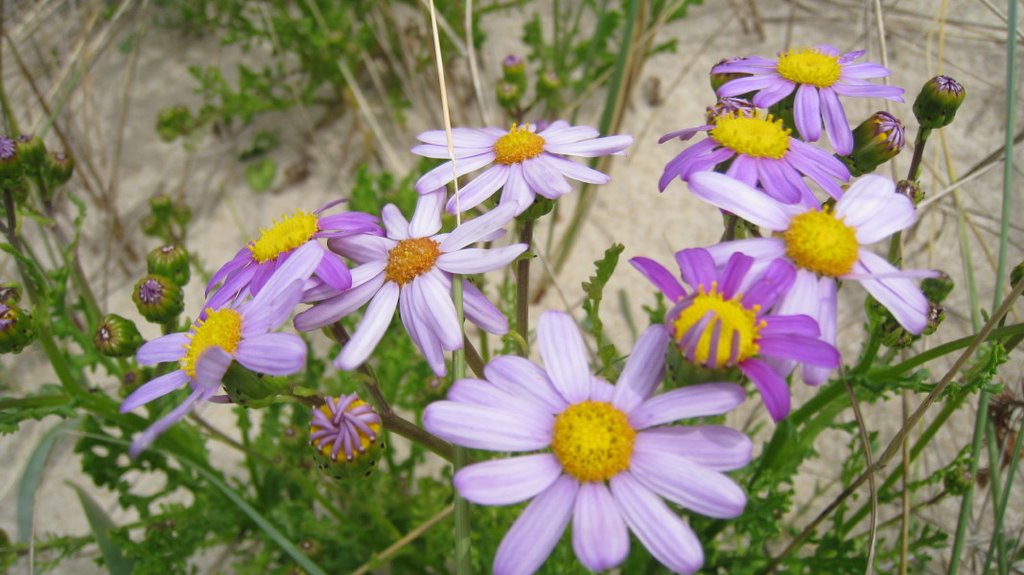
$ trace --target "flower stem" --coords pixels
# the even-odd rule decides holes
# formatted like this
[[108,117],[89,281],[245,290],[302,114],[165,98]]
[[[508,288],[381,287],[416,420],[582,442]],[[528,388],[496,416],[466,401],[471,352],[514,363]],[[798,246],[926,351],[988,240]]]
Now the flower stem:
[[[468,575],[472,572],[471,553],[469,504],[455,489],[454,496],[455,549],[456,572],[462,575]],[[455,275],[453,279],[453,288],[452,293],[457,313],[458,324],[462,330],[464,324],[463,287],[461,276]],[[465,378],[466,373],[466,354],[464,349],[453,350],[452,365],[452,372],[453,382]],[[468,463],[467,449],[456,445],[453,449],[453,465],[456,473]]]
[[917,134],[915,138],[915,145],[910,167],[908,170],[908,179],[914,182],[918,178],[926,142],[931,132],[930,128],[919,127]]
[[[526,257],[517,261],[516,276],[516,330],[522,337],[523,344],[520,348],[520,355],[526,358],[529,354],[528,340],[529,336],[529,278],[531,258]],[[532,248],[535,219],[529,218],[522,222],[519,237],[520,243],[526,243],[528,253]]]

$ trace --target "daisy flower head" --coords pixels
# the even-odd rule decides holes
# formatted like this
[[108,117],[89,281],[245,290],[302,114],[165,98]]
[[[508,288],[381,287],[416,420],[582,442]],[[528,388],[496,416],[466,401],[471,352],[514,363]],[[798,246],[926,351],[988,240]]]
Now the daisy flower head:
[[306,345],[300,337],[294,334],[271,332],[286,321],[302,296],[303,283],[316,269],[319,259],[318,245],[310,244],[298,249],[265,283],[262,290],[253,298],[237,298],[217,308],[206,306],[202,317],[196,320],[187,332],[169,334],[148,342],[137,349],[136,358],[140,365],[151,365],[167,362],[178,362],[178,369],[149,381],[128,396],[120,406],[120,412],[125,413],[172,392],[188,382],[193,391],[181,404],[155,422],[133,441],[128,453],[134,457],[143,450],[168,428],[191,412],[198,404],[210,399],[220,388],[222,378],[233,360],[255,372],[270,375],[288,375],[304,368],[306,361]]
[[666,318],[668,330],[689,362],[708,368],[736,367],[752,381],[762,396],[767,409],[775,421],[783,419],[790,412],[790,393],[785,378],[797,362],[831,369],[838,366],[840,357],[834,346],[821,340],[819,328],[815,320],[806,315],[784,315],[768,312],[793,285],[796,272],[792,265],[781,259],[772,260],[758,279],[749,277],[755,259],[741,253],[733,253],[723,268],[718,269],[708,251],[703,249],[686,249],[675,254],[683,280],[690,288],[689,293],[663,266],[647,258],[633,258],[630,262],[676,304]]
[[[534,125],[513,125],[508,131],[495,128],[457,128],[452,131],[455,154],[455,173],[450,160],[429,171],[416,182],[416,190],[422,194],[444,187],[456,177],[490,166],[467,185],[461,187],[457,199],[453,196],[446,206],[448,212],[465,211],[475,207],[502,188],[500,203],[518,202],[517,215],[529,208],[537,194],[554,200],[570,192],[572,188],[566,178],[593,184],[604,184],[610,181],[609,175],[569,160],[565,156],[595,157],[607,155],[621,155],[633,141],[632,136],[622,135],[599,137],[599,132],[591,127],[573,126],[560,119],[541,129]],[[445,131],[425,131],[417,137],[422,143],[412,147],[412,153],[431,158],[450,159]]]
[[372,406],[360,399],[354,393],[334,398],[326,397],[324,403],[314,408],[309,426],[310,444],[313,448],[317,462],[324,471],[338,479],[367,477],[371,475],[385,446],[382,433],[382,420]]
[[673,571],[693,574],[703,563],[703,550],[692,529],[661,498],[712,518],[734,518],[741,514],[747,501],[741,487],[722,472],[742,467],[751,460],[751,442],[743,433],[715,425],[667,426],[678,419],[724,414],[744,401],[743,388],[729,382],[694,385],[652,395],[664,375],[664,356],[669,337],[663,326],[651,326],[641,335],[615,386],[591,374],[583,338],[569,315],[551,310],[541,315],[536,333],[544,368],[518,356],[498,356],[485,366],[486,380],[464,379],[453,383],[447,399],[427,406],[423,425],[433,434],[465,447],[518,454],[512,457],[472,464],[456,472],[453,482],[462,497],[480,505],[510,505],[532,499],[499,544],[492,571],[499,575],[529,574],[539,569],[572,521],[572,546],[580,562],[593,572],[618,566],[628,556],[631,531],[657,560]]
[[818,148],[790,136],[790,130],[783,126],[783,122],[734,98],[723,98],[717,105],[709,109],[709,124],[671,132],[659,139],[660,144],[674,138],[689,140],[698,132],[707,132],[708,137],[686,149],[667,164],[659,181],[659,188],[662,192],[677,177],[686,182],[693,173],[712,170],[721,164],[731,161],[726,173],[752,186],[759,184],[765,192],[783,203],[814,202],[814,195],[802,176],[807,176],[833,197],[838,198],[843,194],[838,181],[847,182],[851,176],[845,165],[833,156]]
[[322,213],[345,200],[338,200],[329,203],[312,212],[297,210],[290,216],[284,216],[270,228],[262,229],[259,238],[250,242],[216,272],[207,285],[206,292],[208,296],[221,283],[220,287],[208,301],[208,306],[215,308],[245,291],[256,296],[274,272],[281,267],[298,248],[307,245],[317,245],[318,263],[314,276],[339,292],[351,286],[351,275],[344,263],[320,245],[318,239],[340,237],[353,234],[382,234],[377,218],[361,212],[349,212],[327,215]]
[[[340,369],[351,370],[363,364],[383,336],[397,308],[404,326],[436,374],[442,377],[446,372],[443,351],[462,349],[463,338],[451,292],[452,274],[476,274],[499,269],[515,260],[528,247],[521,243],[493,249],[468,248],[473,243],[494,238],[518,211],[515,203],[504,204],[481,216],[465,222],[449,233],[441,234],[441,211],[445,198],[445,189],[420,195],[412,220],[407,221],[393,204],[384,207],[382,214],[386,236],[367,233],[334,238],[327,243],[332,250],[359,263],[352,271],[353,281],[350,289],[326,298],[296,317],[295,325],[299,330],[308,331],[326,326],[350,314],[368,302],[364,317],[334,363]],[[464,309],[467,318],[485,331],[497,334],[508,333],[507,319],[476,287],[463,280]]]
[[[784,314],[805,314],[817,319],[824,340],[834,345],[836,340],[836,298],[837,280],[857,280],[909,333],[920,334],[927,324],[929,303],[912,278],[935,277],[935,272],[923,270],[899,270],[866,247],[914,224],[916,212],[911,199],[896,192],[894,182],[882,176],[866,175],[856,180],[833,207],[790,205],[783,204],[742,182],[722,174],[703,172],[692,176],[688,184],[695,194],[712,204],[771,231],[772,237],[754,238],[724,242],[708,248],[717,266],[724,266],[734,252],[742,252],[755,258],[754,274],[775,258],[784,258],[797,268],[793,286],[782,298],[774,311]],[[806,383],[816,386],[826,380],[830,370],[804,365],[803,376]]]
[[794,121],[801,138],[812,142],[820,139],[822,122],[834,150],[840,155],[847,155],[852,151],[853,143],[852,133],[839,96],[856,97],[877,97],[902,102],[904,90],[898,87],[869,83],[869,79],[888,76],[891,71],[877,63],[854,63],[865,51],[842,53],[830,45],[820,45],[812,48],[795,49],[779,53],[776,60],[753,56],[721,64],[713,69],[713,73],[742,73],[750,75],[728,81],[718,89],[718,96],[734,96],[754,92],[753,104],[761,108],[768,108],[794,93]]

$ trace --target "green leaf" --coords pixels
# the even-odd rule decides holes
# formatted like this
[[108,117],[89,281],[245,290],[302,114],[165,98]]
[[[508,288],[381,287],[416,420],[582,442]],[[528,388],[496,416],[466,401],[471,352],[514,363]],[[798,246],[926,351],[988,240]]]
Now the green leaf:
[[595,262],[596,272],[587,282],[583,282],[582,287],[585,293],[585,299],[582,305],[585,312],[585,326],[594,337],[597,344],[598,354],[602,365],[601,370],[606,375],[612,364],[618,359],[619,355],[614,346],[606,341],[603,332],[603,324],[599,315],[600,305],[603,298],[603,292],[617,265],[619,257],[624,249],[623,244],[614,244],[606,250],[603,258]]
[[78,419],[62,421],[45,433],[38,443],[26,465],[18,486],[17,513],[18,541],[22,543],[28,543],[31,537],[35,503],[35,494],[43,478],[47,460],[58,435],[64,431],[77,427],[79,423]]
[[248,165],[245,172],[247,183],[254,192],[262,192],[268,190],[272,185],[276,176],[277,166],[275,162],[269,158],[265,158]]
[[36,393],[22,398],[6,398],[0,399],[0,435],[14,433],[19,427],[21,422],[29,419],[40,420],[51,415],[56,415],[64,419],[75,416],[75,412],[71,399],[60,386],[52,384],[43,384]]
[[109,532],[116,527],[113,522],[93,499],[82,489],[76,485],[68,483],[76,491],[104,559],[108,572],[112,575],[131,575],[135,561],[125,558],[120,548],[109,538]]

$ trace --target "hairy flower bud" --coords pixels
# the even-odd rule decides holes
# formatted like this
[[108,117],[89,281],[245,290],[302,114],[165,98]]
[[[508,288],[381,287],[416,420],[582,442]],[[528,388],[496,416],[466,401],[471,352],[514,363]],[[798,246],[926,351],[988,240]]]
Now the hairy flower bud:
[[496,97],[500,105],[506,109],[514,109],[518,106],[523,94],[523,88],[517,84],[506,81],[501,81],[496,87]]
[[13,190],[17,190],[23,188],[23,171],[18,147],[15,141],[5,136],[0,136],[0,189]]
[[849,155],[842,158],[850,170],[851,176],[855,177],[871,172],[880,165],[890,160],[900,153],[905,143],[905,136],[904,127],[898,118],[884,111],[879,111],[872,115],[853,130],[854,144],[853,150]]
[[57,187],[66,183],[72,177],[75,165],[73,158],[62,152],[53,152],[47,155],[44,167],[44,175],[50,187]]
[[182,290],[171,280],[163,276],[150,274],[136,283],[133,290],[132,297],[140,314],[149,321],[162,324],[173,321],[182,313],[184,306]]
[[915,100],[913,107],[913,111],[920,126],[927,129],[934,129],[941,128],[952,123],[958,108],[964,100],[966,92],[963,86],[956,80],[948,76],[941,75],[928,80],[924,85]]
[[94,344],[100,353],[109,357],[127,357],[134,354],[144,341],[135,324],[131,321],[121,316],[114,314],[108,314],[99,325],[94,335]]
[[0,353],[18,353],[35,339],[36,334],[30,313],[14,305],[8,305],[0,303]]
[[325,403],[314,409],[310,427],[310,443],[313,447],[317,461],[322,470],[337,479],[367,477],[371,475],[385,446],[381,433],[382,429],[381,418],[370,405],[359,399],[356,393],[336,398],[325,398]]
[[152,250],[147,256],[147,267],[150,274],[160,275],[170,279],[179,286],[183,286],[187,284],[190,278],[190,261],[188,252],[178,245],[166,245]]
[[536,89],[538,96],[545,97],[556,94],[561,87],[561,80],[555,72],[551,71],[543,71],[538,78]]
[[519,86],[520,92],[525,91],[527,84],[526,71],[525,62],[523,58],[517,55],[510,55],[502,60],[502,72],[504,82]]
[[17,140],[18,153],[24,174],[27,176],[33,177],[41,173],[46,159],[47,151],[45,145],[41,139],[34,135],[30,134],[21,134]]

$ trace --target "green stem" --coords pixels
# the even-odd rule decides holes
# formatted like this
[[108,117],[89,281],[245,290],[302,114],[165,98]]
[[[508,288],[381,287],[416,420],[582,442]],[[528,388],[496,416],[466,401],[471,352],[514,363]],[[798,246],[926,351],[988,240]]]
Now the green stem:
[[[948,342],[925,351],[896,365],[868,371],[867,376],[874,381],[883,381],[894,378],[914,368],[940,357],[967,347],[977,336],[971,335]],[[1012,339],[1024,333],[1024,323],[993,329],[986,341],[1000,341],[1005,339],[1008,348]]]
[[915,139],[915,146],[910,167],[908,170],[908,179],[914,182],[918,178],[926,142],[931,132],[931,128],[924,128],[919,126],[917,135]]
[[[998,501],[992,539],[987,553],[983,575],[988,575],[994,545],[999,541],[1001,545],[1004,539],[998,535],[1002,529],[1006,508],[1010,499],[1014,476],[1019,462],[1021,450],[1024,446],[1024,419],[1022,419],[1014,444],[1006,479],[1002,493]],[[1000,558],[1000,573],[1006,573],[1005,564],[1006,554],[1001,549]],[[990,461],[992,477],[998,476],[998,461]]]
[[[455,558],[456,574],[461,575],[467,575],[472,572],[469,504],[455,489],[454,494],[455,552]],[[463,288],[461,276],[455,275],[453,279],[453,298],[457,312],[458,324],[461,330],[464,323]],[[466,373],[466,361],[464,348],[453,351],[452,366],[452,372],[453,382],[464,378]],[[454,471],[457,472],[468,463],[468,454],[466,448],[459,446],[454,446],[453,459]]]
[[[520,355],[526,358],[529,354],[528,342],[529,338],[529,279],[531,258],[525,257],[517,261],[516,274],[516,330],[522,337],[522,342],[527,342],[525,346],[520,348]],[[532,248],[535,219],[526,219],[522,224],[518,241],[527,245],[528,253]]]

